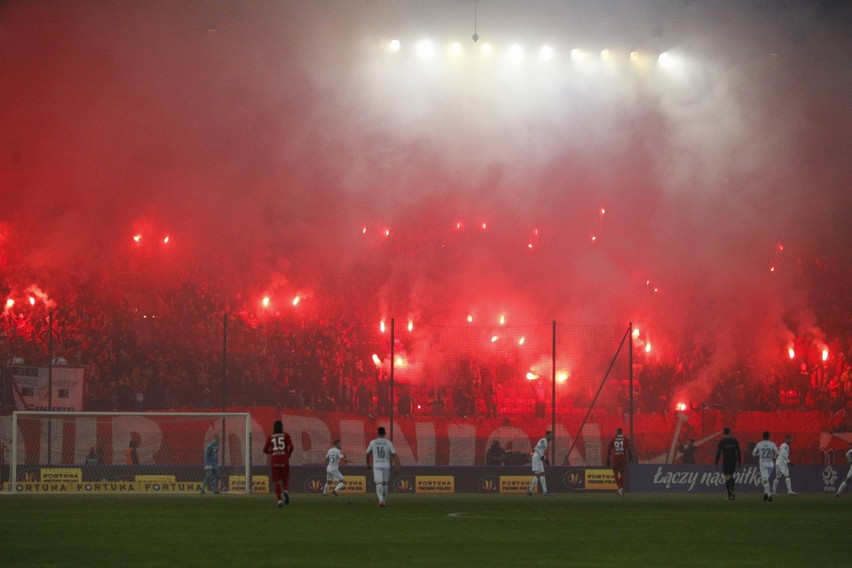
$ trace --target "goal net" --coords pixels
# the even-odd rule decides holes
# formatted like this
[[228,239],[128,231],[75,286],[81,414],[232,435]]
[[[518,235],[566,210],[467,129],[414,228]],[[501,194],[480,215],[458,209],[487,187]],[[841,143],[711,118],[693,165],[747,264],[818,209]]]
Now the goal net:
[[4,450],[9,464],[9,491],[14,492],[149,492],[176,493],[201,491],[203,482],[205,491],[251,493],[251,419],[249,413],[189,413],[167,412],[151,413],[59,412],[18,411],[12,414],[10,427],[2,428]]

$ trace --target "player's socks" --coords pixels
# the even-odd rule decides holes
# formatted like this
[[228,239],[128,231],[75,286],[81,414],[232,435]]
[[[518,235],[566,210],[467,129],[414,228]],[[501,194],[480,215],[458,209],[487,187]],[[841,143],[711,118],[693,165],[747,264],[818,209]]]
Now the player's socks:
[[795,493],[792,489],[791,479],[788,477],[785,478],[785,483],[787,488],[788,494],[795,494]]
[[537,482],[537,478],[538,477],[534,476],[529,486],[528,490],[528,494],[531,495],[532,494]]
[[548,493],[545,479],[542,475],[539,479],[543,494],[547,494]]
[[322,491],[322,495],[327,495],[328,483],[327,483],[323,486]]
[[334,494],[337,495],[337,492],[340,491],[345,488],[345,483],[341,482],[333,489]]
[[286,489],[284,492],[284,501],[286,505],[289,505],[290,500],[289,497],[289,493]]
[[777,478],[773,481],[772,488],[772,493],[777,493],[778,480]]
[[837,493],[838,496],[842,493],[845,488],[847,484],[847,481],[844,480],[839,487]]

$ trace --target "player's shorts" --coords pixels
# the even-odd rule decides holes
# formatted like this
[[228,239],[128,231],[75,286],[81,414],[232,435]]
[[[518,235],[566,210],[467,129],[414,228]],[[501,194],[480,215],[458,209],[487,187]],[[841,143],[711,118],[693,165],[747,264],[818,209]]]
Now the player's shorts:
[[789,477],[789,468],[787,464],[776,464],[775,468],[777,477]]
[[339,469],[327,469],[327,479],[339,482],[343,481],[344,477]]
[[285,489],[289,489],[289,463],[273,463],[271,466],[271,479],[273,484],[279,482],[279,481],[283,483]]
[[612,460],[612,468],[613,472],[622,473],[626,472],[627,466],[627,460],[623,457]]
[[762,461],[759,466],[760,468],[761,478],[767,480],[771,477],[774,470],[775,466],[774,462],[770,462],[766,463]]
[[373,468],[374,482],[377,484],[386,483],[389,481],[390,473],[390,466],[374,466]]
[[732,476],[736,472],[737,462],[729,462],[723,461],[722,468],[723,475]]
[[544,473],[544,461],[538,453],[534,453],[532,456],[532,472],[535,474]]

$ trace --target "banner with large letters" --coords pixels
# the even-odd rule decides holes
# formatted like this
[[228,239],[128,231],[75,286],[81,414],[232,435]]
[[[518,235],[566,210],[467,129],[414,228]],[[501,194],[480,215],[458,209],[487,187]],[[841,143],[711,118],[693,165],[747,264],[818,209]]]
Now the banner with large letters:
[[[505,465],[525,465],[536,442],[553,427],[549,420],[525,417],[486,419],[456,419],[418,415],[393,421],[342,413],[283,410],[270,407],[228,408],[230,412],[250,412],[252,420],[250,441],[241,424],[228,422],[222,441],[223,465],[240,465],[246,444],[250,444],[252,464],[266,464],[262,448],[275,420],[281,420],[296,445],[291,461],[294,466],[324,464],[327,450],[338,438],[350,465],[366,464],[365,447],[376,436],[377,426],[385,426],[404,466],[482,466],[489,448],[496,442],[514,458]],[[172,423],[153,414],[100,416],[54,414],[51,421],[44,417],[29,418],[26,427],[20,422],[17,443],[19,464],[83,464],[94,449],[104,464],[124,464],[128,440],[134,439],[140,464],[195,464],[200,461],[205,441],[222,428],[207,421]],[[845,466],[845,456],[852,434],[829,434],[819,429],[820,424],[810,412],[791,412],[769,418],[763,413],[739,413],[736,417],[704,415],[694,419],[697,426],[686,435],[695,439],[697,463],[712,464],[723,424],[732,424],[742,445],[747,465],[752,459],[749,448],[760,436],[760,430],[745,430],[773,425],[773,436],[780,442],[784,434],[793,433],[792,454],[794,463]],[[594,412],[584,425],[581,416],[567,416],[557,422],[550,457],[552,465],[595,469],[605,464],[609,440],[617,427],[625,427],[622,418]],[[678,465],[683,457],[674,449],[684,438],[682,417],[637,415],[634,445],[639,464]],[[0,450],[7,465],[11,458],[11,416],[0,416]],[[607,482],[589,478],[588,485]]]

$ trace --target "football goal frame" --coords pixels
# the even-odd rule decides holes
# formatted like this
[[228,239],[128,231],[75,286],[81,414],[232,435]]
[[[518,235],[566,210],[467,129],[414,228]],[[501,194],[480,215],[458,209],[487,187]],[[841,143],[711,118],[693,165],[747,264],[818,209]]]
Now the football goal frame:
[[[52,443],[61,436],[61,429],[68,420],[79,419],[111,420],[115,418],[140,418],[154,421],[171,419],[208,420],[213,424],[220,420],[220,431],[214,433],[220,435],[222,446],[219,453],[219,462],[222,467],[225,461],[225,448],[229,434],[236,434],[243,437],[241,443],[241,457],[243,464],[245,494],[252,494],[252,421],[251,414],[246,412],[79,412],[57,411],[14,411],[11,418],[10,463],[9,493],[17,493],[18,475],[19,467],[32,467],[36,465],[46,467],[80,467],[76,464],[52,464],[52,454],[56,453],[51,447]],[[19,443],[22,438],[21,423],[28,419],[40,419],[47,431],[41,438],[41,443],[46,445],[47,464],[26,464],[26,449],[22,449]],[[188,465],[197,465],[199,469],[203,467],[203,456],[206,444],[210,440],[204,440],[204,444],[195,448],[197,457]],[[240,464],[231,468],[239,472]],[[226,429],[226,421],[229,421],[230,429]],[[45,449],[39,452],[44,455]]]

